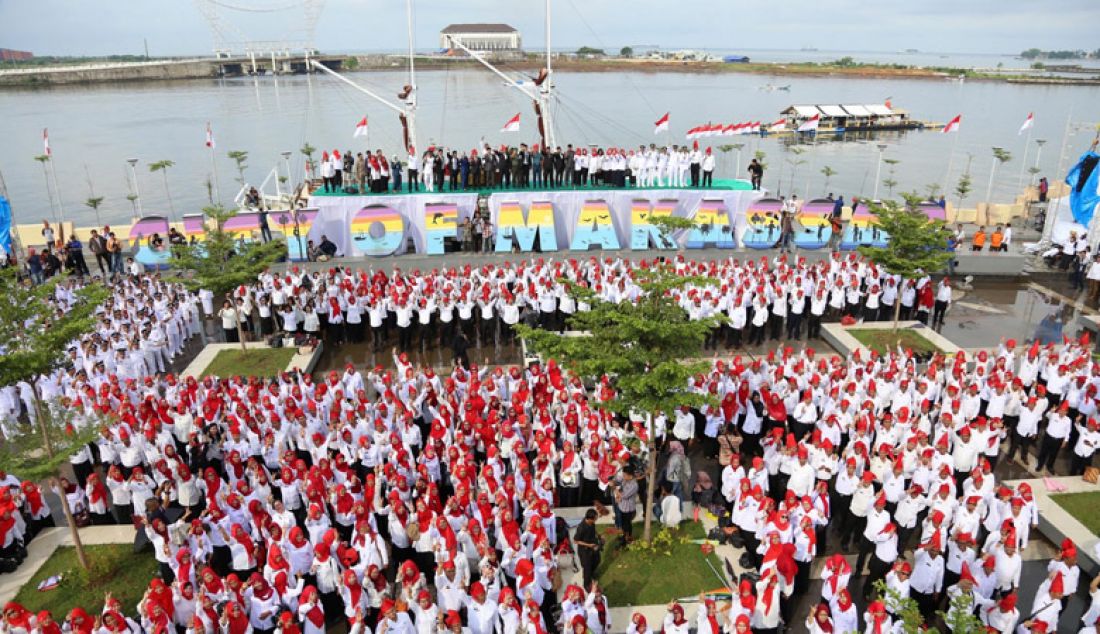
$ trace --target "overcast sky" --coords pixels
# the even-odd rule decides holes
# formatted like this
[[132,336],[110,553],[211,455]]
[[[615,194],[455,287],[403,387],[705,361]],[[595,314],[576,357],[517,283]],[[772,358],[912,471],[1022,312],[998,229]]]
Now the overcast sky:
[[[554,0],[553,45],[564,48],[588,45],[616,49],[624,45],[657,45],[670,48],[787,49],[814,47],[823,50],[892,51],[911,48],[925,51],[971,53],[1016,53],[1027,48],[1096,50],[1100,45],[1095,29],[1100,22],[1100,0],[1059,0],[1043,3],[1014,0],[823,0],[784,0],[780,2],[729,0]],[[37,54],[82,55],[141,53],[145,37],[152,55],[206,54],[211,50],[213,36],[197,5],[211,0],[0,0],[0,47],[29,50]],[[405,45],[405,3],[400,0],[327,0],[316,27],[317,48],[327,51],[399,49]],[[440,28],[452,22],[506,22],[520,29],[527,48],[544,46],[543,0],[417,0],[415,11],[417,48],[435,48]],[[284,9],[301,0],[215,0],[222,6],[285,8],[274,12],[244,14],[218,9],[246,38],[257,40],[286,39],[301,20],[302,9]]]

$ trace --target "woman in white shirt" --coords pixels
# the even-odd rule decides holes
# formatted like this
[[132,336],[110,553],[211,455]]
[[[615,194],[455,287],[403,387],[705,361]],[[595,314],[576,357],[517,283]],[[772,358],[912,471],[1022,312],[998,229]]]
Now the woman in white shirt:
[[218,315],[221,319],[226,342],[231,343],[239,342],[239,337],[237,327],[237,311],[229,300],[225,300],[221,309],[219,310]]
[[305,309],[302,327],[305,333],[316,337],[320,331],[320,318],[316,310],[312,301],[307,304]]

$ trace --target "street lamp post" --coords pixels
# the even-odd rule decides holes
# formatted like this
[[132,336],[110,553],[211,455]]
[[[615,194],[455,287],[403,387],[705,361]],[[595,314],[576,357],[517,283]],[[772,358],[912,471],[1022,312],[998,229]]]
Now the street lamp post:
[[286,169],[287,185],[289,190],[293,190],[293,182],[290,166],[289,159],[292,154],[292,151],[282,151],[281,155],[284,161],[284,165]]
[[987,205],[991,203],[992,192],[997,165],[1000,161],[997,155],[1003,148],[993,146],[994,158],[991,169],[990,176],[987,188],[987,193],[985,198]]
[[129,165],[132,179],[133,191],[137,205],[138,217],[143,216],[143,212],[138,183],[136,176],[136,169],[135,167],[138,161],[138,158],[130,158],[126,160]]
[[[1036,143],[1038,147],[1036,155],[1034,167],[1038,170],[1039,166],[1040,159],[1043,146],[1047,141],[1044,139],[1037,139]],[[1029,181],[1029,186],[1033,178],[1033,176]]]
[[878,200],[879,188],[881,173],[881,168],[884,150],[888,147],[886,144],[877,144],[878,152],[878,157],[876,169],[876,173],[874,191],[872,199],[876,201]]

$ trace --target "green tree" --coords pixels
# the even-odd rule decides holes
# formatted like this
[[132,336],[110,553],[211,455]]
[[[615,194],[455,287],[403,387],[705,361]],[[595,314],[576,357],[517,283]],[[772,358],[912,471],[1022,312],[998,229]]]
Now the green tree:
[[352,56],[347,58],[346,58],[343,64],[343,70],[353,71],[359,69],[359,61],[358,57]]
[[626,58],[631,58],[634,52],[631,46],[623,46],[620,51],[620,56]]
[[86,207],[92,208],[95,214],[97,225],[102,225],[98,211],[105,197],[99,196],[100,197],[91,196],[84,203]]
[[961,209],[962,202],[972,190],[972,180],[969,172],[967,170],[960,178],[954,189],[954,193],[958,199],[958,204]]
[[586,46],[582,46],[576,51],[576,55],[581,56],[603,56],[606,54],[602,48],[597,48]]
[[789,193],[794,194],[793,186],[795,175],[799,166],[804,164],[808,161],[800,156],[805,153],[806,149],[795,146],[790,148],[790,151],[794,156],[788,159],[787,162],[791,167],[790,184]]
[[167,159],[148,164],[149,171],[154,173],[158,171],[162,173],[163,177],[164,186],[170,214],[173,220],[175,219],[174,207],[170,192],[168,181],[168,169],[174,166],[174,161]]
[[[206,289],[212,292],[216,298],[228,298],[228,294],[239,286],[253,283],[258,275],[287,254],[284,240],[275,240],[265,243],[261,241],[246,241],[243,237],[239,239],[225,229],[226,222],[237,215],[236,210],[228,210],[219,204],[202,208],[205,219],[205,239],[194,245],[186,244],[172,246],[172,263],[176,268],[193,272],[192,277],[181,280],[192,290]],[[238,332],[242,350],[246,350],[238,318]]]
[[819,171],[824,175],[825,179],[824,190],[829,193],[829,187],[830,181],[832,176],[836,175],[837,172],[830,166],[826,165]]
[[[649,427],[656,416],[663,413],[671,417],[680,406],[701,407],[715,402],[712,396],[692,393],[683,388],[696,373],[708,371],[709,363],[697,360],[706,337],[719,322],[717,317],[692,321],[670,292],[691,285],[698,287],[714,285],[717,281],[710,278],[678,277],[670,265],[653,263],[649,268],[636,270],[635,281],[642,290],[637,302],[617,304],[602,301],[589,290],[565,281],[571,293],[591,304],[591,310],[574,314],[568,321],[569,330],[584,332],[586,336],[576,337],[518,325],[517,330],[532,348],[541,354],[558,360],[577,376],[595,380],[607,377],[616,395],[600,406],[618,415],[644,417]],[[651,428],[648,433],[646,509],[652,508],[656,482],[656,450],[654,444],[654,432]],[[666,216],[650,218],[650,223],[660,226],[663,235],[695,226],[689,219]],[[643,540],[649,542],[652,536],[651,513],[645,513]]]
[[[33,409],[26,425],[20,422],[8,427],[13,432],[0,446],[0,466],[24,479],[35,481],[56,477],[71,455],[97,435],[97,424],[78,425],[66,401],[44,399],[37,378],[53,371],[64,363],[69,344],[94,328],[96,320],[95,312],[109,294],[102,284],[94,283],[74,291],[75,301],[66,311],[54,310],[48,300],[54,297],[58,278],[36,287],[20,281],[14,268],[0,270],[0,351],[0,385],[15,385],[24,381],[31,386]],[[61,495],[61,502],[81,564],[87,569],[88,563],[66,496]]]
[[233,150],[233,151],[228,152],[227,156],[235,161],[239,176],[238,182],[243,188],[245,184],[244,170],[247,168],[246,162],[248,157],[248,151]]
[[126,199],[131,203],[133,216],[136,218],[137,216],[137,211],[136,202],[139,197],[137,194],[131,193],[126,195]]
[[310,174],[310,178],[314,178],[314,171],[315,167],[313,159],[313,156],[317,149],[306,141],[299,150],[302,155],[306,157],[308,164],[308,170]]
[[[953,255],[945,250],[949,233],[943,220],[931,220],[916,207],[920,202],[920,195],[914,194],[902,194],[906,201],[905,207],[892,200],[881,203],[870,202],[870,211],[876,216],[879,228],[889,236],[884,247],[858,246],[858,252],[892,275],[898,275],[904,280],[914,279],[928,273],[939,272]],[[897,330],[901,302],[895,302],[893,330]]]
[[927,199],[931,201],[937,200],[939,196],[941,190],[941,186],[937,183],[929,183],[925,185],[925,190],[927,195]]
[[[903,634],[940,634],[939,630],[926,621],[926,616],[921,610],[916,600],[908,596],[903,597],[896,591],[887,587],[884,580],[875,581],[875,592],[893,612],[896,621],[900,620]],[[949,612],[937,611],[936,613],[948,627],[951,634],[984,634],[985,629],[982,623],[973,613],[973,599],[971,595],[960,593],[951,599]]]

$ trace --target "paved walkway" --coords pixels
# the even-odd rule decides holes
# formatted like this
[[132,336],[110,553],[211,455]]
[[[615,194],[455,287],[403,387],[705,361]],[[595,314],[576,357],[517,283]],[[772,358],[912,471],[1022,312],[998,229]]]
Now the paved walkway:
[[[23,564],[13,573],[0,575],[0,604],[6,603],[14,598],[21,587],[31,579],[45,562],[59,546],[72,546],[71,531],[67,526],[43,529],[28,545],[28,554]],[[134,543],[135,531],[132,525],[92,526],[80,529],[80,537],[83,545],[120,544]]]

